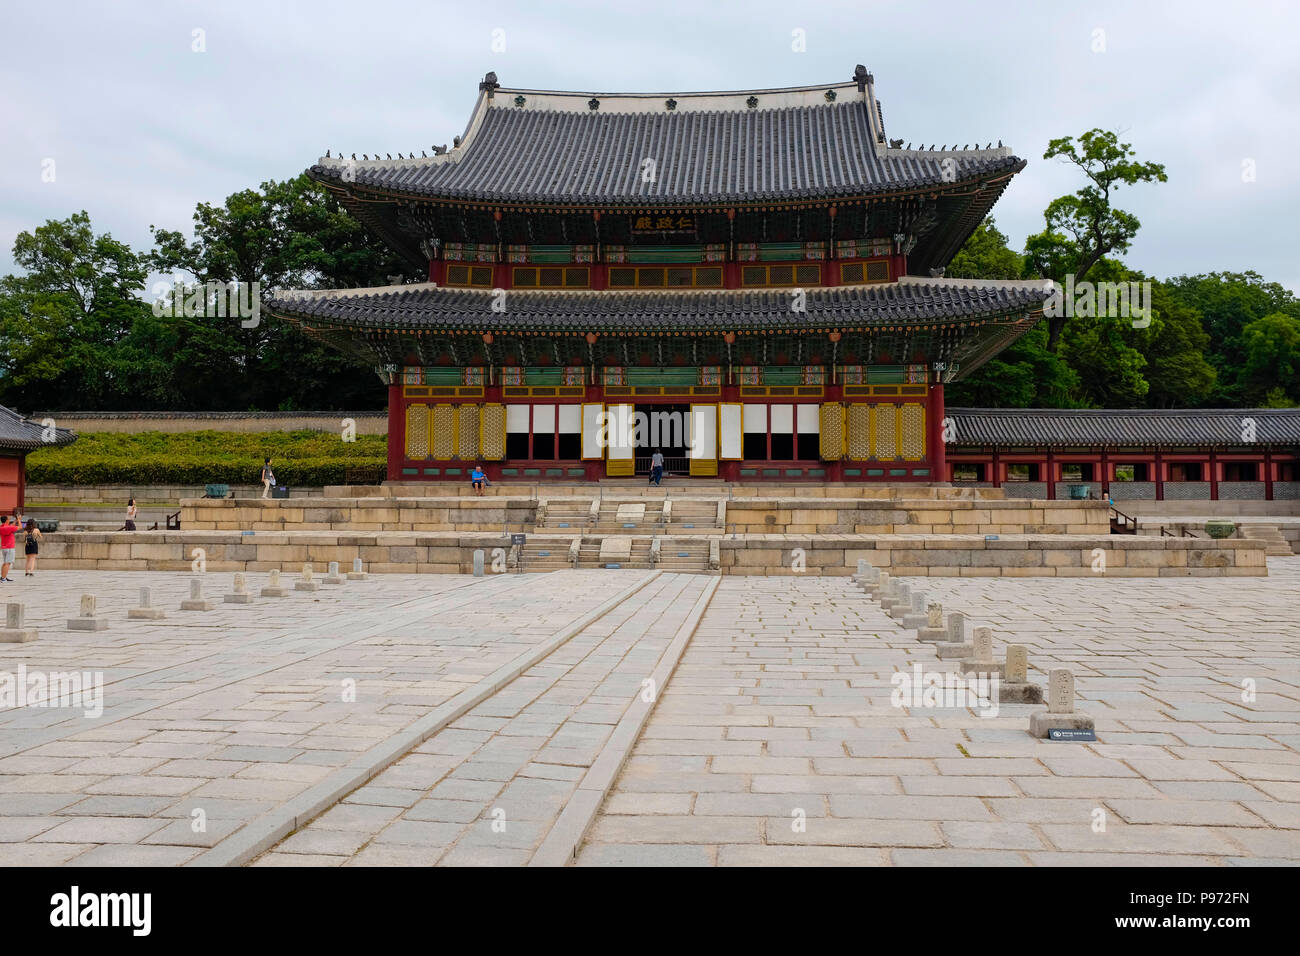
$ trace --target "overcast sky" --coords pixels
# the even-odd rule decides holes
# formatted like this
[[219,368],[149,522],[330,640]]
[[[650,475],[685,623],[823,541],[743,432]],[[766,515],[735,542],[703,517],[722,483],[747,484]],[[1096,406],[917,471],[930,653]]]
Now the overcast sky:
[[[732,90],[846,81],[860,62],[874,73],[889,137],[926,145],[1004,142],[1030,161],[993,210],[1015,248],[1040,227],[1046,202],[1082,184],[1068,166],[1041,158],[1048,139],[1097,127],[1119,130],[1142,159],[1166,163],[1169,183],[1128,188],[1117,199],[1143,223],[1127,262],[1155,276],[1251,268],[1300,292],[1294,225],[1300,215],[1296,156],[1300,146],[1300,6],[1285,3],[1115,2],[913,0],[799,3],[725,0],[464,3],[420,0],[27,3],[5,0],[0,44],[0,272],[13,271],[11,249],[16,233],[85,208],[95,227],[146,251],[150,224],[190,231],[194,204],[301,172],[328,148],[349,153],[407,153],[449,142],[464,129],[483,73],[495,70],[503,86],[600,92]],[[795,30],[806,36],[806,52],[792,50]],[[493,52],[494,30],[504,41],[503,52]],[[42,180],[53,159],[54,182]],[[1243,181],[1248,160],[1255,179]]]

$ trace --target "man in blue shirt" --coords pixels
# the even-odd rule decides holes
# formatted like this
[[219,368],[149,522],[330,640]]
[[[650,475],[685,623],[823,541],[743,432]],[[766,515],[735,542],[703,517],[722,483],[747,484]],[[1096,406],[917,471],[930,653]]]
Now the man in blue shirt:
[[486,475],[482,468],[481,464],[476,464],[472,470],[471,475],[471,485],[477,495],[482,496],[484,493],[484,485],[486,481]]

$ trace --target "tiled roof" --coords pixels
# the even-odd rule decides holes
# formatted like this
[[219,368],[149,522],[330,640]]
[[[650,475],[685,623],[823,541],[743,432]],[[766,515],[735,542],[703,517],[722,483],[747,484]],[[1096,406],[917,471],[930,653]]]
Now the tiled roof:
[[56,427],[52,433],[52,440],[46,440],[46,429],[42,424],[28,419],[5,407],[0,406],[0,449],[27,451],[48,445],[61,446],[75,441],[76,435],[70,430]]
[[1112,409],[1096,410],[947,408],[946,414],[952,419],[956,446],[1165,446],[1198,445],[1300,444],[1300,409]]
[[929,187],[941,187],[1013,173],[1025,165],[1006,148],[901,149],[888,146],[872,86],[852,83],[799,89],[717,94],[578,94],[496,88],[481,94],[463,143],[444,154],[392,160],[323,157],[309,172],[322,181],[422,197],[476,201],[608,205],[719,203],[832,198]]
[[263,302],[272,312],[295,320],[313,319],[348,328],[427,329],[480,331],[509,330],[634,333],[643,330],[716,333],[751,329],[784,330],[815,328],[848,329],[906,324],[927,325],[952,320],[1026,314],[1041,309],[1048,294],[1042,282],[1004,282],[906,277],[895,283],[861,286],[805,289],[804,310],[795,311],[793,289],[686,291],[506,291],[500,300],[492,290],[448,289],[429,284],[350,290],[282,292]]

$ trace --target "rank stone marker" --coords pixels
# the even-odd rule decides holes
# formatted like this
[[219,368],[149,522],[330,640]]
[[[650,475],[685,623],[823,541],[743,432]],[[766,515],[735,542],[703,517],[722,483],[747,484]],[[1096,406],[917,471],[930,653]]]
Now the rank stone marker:
[[484,577],[485,553],[483,549],[476,549],[473,553],[472,573],[474,577]]
[[244,572],[236,572],[234,576],[233,591],[224,595],[223,602],[228,603],[247,604],[253,602],[254,597],[247,589],[247,580]]
[[1004,679],[999,686],[999,703],[1043,703],[1043,698],[1041,686],[1028,681],[1028,649],[1022,645],[1009,645],[1006,650],[1006,658],[1004,666]]
[[904,583],[899,585],[895,599],[885,602],[885,609],[889,616],[896,619],[902,618],[904,614],[911,610],[911,585]]
[[961,673],[997,674],[1000,678],[1003,673],[1003,664],[995,660],[993,654],[993,633],[990,627],[982,626],[974,629],[972,644],[972,652],[970,658],[961,661],[959,665]]
[[908,612],[903,615],[901,625],[905,630],[916,630],[925,626],[928,622],[928,615],[926,611],[928,596],[924,591],[916,590],[911,593],[911,605]]
[[106,629],[109,625],[107,619],[96,615],[96,599],[94,594],[82,594],[80,602],[80,611],[78,617],[68,619],[68,630],[80,630],[97,631]]
[[1030,717],[1029,733],[1035,737],[1047,739],[1051,730],[1094,730],[1094,721],[1090,716],[1074,710],[1074,676],[1070,670],[1063,668],[1054,668],[1049,673],[1047,710],[1034,712]]
[[24,643],[36,640],[38,636],[38,630],[24,627],[25,610],[23,603],[7,603],[6,608],[5,628],[0,629],[0,643]]
[[947,641],[935,644],[938,658],[942,660],[967,658],[972,654],[973,648],[966,640],[966,618],[963,612],[953,611],[947,617],[948,629]]
[[332,585],[343,585],[346,580],[340,573],[338,561],[330,561],[328,565],[327,575],[324,579],[324,583]]
[[128,609],[128,619],[139,619],[154,620],[161,619],[165,616],[162,608],[152,606],[150,588],[139,588],[139,606]]
[[198,578],[192,578],[190,584],[190,597],[181,601],[181,610],[187,610],[208,611],[214,608],[215,602],[202,598],[202,581]]
[[891,585],[891,579],[888,572],[881,571],[875,581],[866,587],[869,598],[880,603]]
[[364,569],[361,558],[358,557],[353,560],[352,570],[347,575],[348,580],[359,580],[363,581],[368,580],[368,574]]
[[938,602],[928,602],[926,609],[926,625],[917,629],[917,639],[924,642],[941,642],[947,639],[947,630],[944,622],[943,605]]
[[289,589],[282,583],[279,569],[271,569],[269,572],[267,585],[260,590],[260,596],[265,597],[280,598],[288,595]]
[[320,582],[313,579],[313,571],[311,563],[304,563],[301,580],[297,581],[294,586],[294,590],[309,591],[317,591],[321,587]]

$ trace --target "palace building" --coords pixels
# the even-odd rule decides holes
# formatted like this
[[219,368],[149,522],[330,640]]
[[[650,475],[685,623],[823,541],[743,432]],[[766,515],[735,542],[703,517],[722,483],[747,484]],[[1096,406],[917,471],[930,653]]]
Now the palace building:
[[1126,499],[1296,498],[1300,418],[1295,411],[1075,411],[951,409],[945,414],[944,385],[968,375],[1039,321],[1052,291],[1049,282],[944,279],[944,268],[1025,163],[1002,145],[918,148],[887,136],[872,74],[860,65],[846,82],[792,89],[666,94],[594,94],[504,88],[488,73],[463,136],[420,157],[323,156],[309,171],[364,225],[427,274],[429,282],[379,288],[279,293],[265,307],[372,366],[388,388],[388,479],[397,482],[463,480],[478,461],[493,479],[588,480],[645,474],[654,451],[663,452],[670,473],[730,480],[990,484],[1022,497],[1062,498],[1080,484]]
[[380,288],[279,293],[266,308],[372,365],[389,388],[389,479],[404,481],[459,479],[478,460],[493,478],[596,479],[645,473],[654,450],[664,453],[670,472],[727,479],[918,482],[946,481],[943,387],[977,368],[1038,321],[1049,293],[1044,283],[942,279],[944,267],[1025,163],[1002,145],[918,148],[888,137],[872,74],[859,65],[848,81],[804,88],[677,94],[592,94],[504,88],[488,73],[463,136],[421,157],[323,157],[309,171],[361,222],[428,274],[429,282]]

